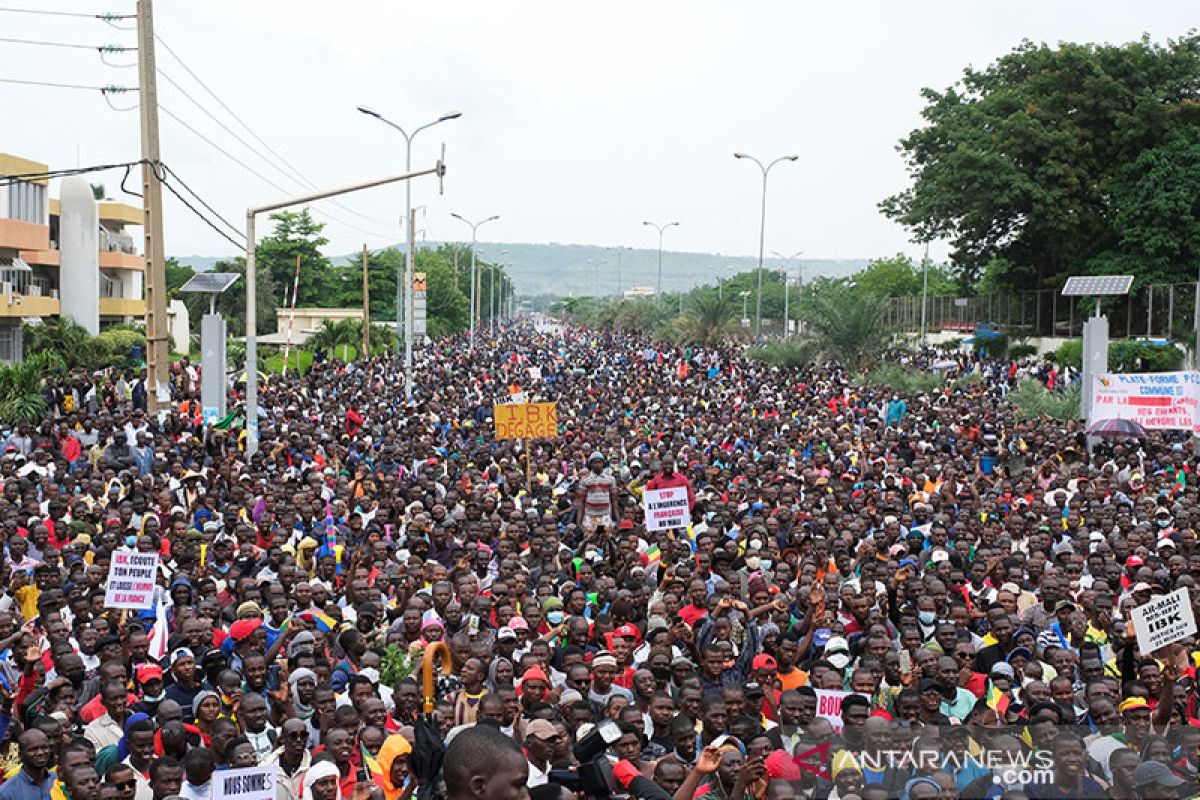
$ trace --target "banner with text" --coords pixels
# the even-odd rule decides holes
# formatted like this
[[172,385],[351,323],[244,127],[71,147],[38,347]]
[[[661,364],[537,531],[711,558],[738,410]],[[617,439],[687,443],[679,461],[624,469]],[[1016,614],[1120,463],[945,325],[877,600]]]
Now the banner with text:
[[1154,597],[1148,602],[1133,609],[1132,618],[1137,639],[1138,647],[1141,653],[1148,656],[1157,650],[1196,633],[1197,629],[1188,589],[1184,587],[1169,594]]
[[516,439],[549,438],[557,435],[557,410],[555,402],[543,402],[539,403],[519,403],[497,404],[493,406],[495,430],[495,439]]
[[685,528],[691,523],[687,489],[683,487],[652,490],[646,489],[643,495],[643,508],[646,530],[650,532],[666,529]]
[[845,698],[856,692],[815,689],[817,700],[817,709],[816,716],[828,720],[834,728],[835,733],[841,733],[844,727],[842,715],[842,704]]
[[1200,371],[1178,371],[1172,372],[1133,374],[1104,373],[1095,375],[1092,390],[1091,421],[1114,419],[1133,420],[1148,429],[1168,429],[1189,430],[1200,434]]
[[220,771],[214,774],[212,781],[212,800],[275,800],[277,789],[277,765],[272,765]]
[[118,550],[112,553],[105,595],[105,607],[112,608],[145,609],[152,607],[160,556],[156,553],[145,553]]

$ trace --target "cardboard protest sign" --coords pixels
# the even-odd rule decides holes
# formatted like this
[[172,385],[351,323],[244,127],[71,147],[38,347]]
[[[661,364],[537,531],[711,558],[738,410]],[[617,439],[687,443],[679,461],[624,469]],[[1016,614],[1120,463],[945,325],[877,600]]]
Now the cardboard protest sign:
[[277,765],[272,765],[220,771],[214,774],[212,782],[212,800],[275,800],[277,788]]
[[493,406],[493,415],[495,427],[495,438],[500,439],[517,439],[548,438],[557,436],[557,408],[555,402],[542,402],[540,403],[519,403],[497,404]]
[[153,598],[159,562],[159,554],[117,550],[112,553],[105,595],[105,606],[109,608],[136,609],[147,609],[153,605]]
[[1188,588],[1184,587],[1169,594],[1155,597],[1148,602],[1133,609],[1132,618],[1139,648],[1142,653],[1148,655],[1183,638],[1193,635],[1197,630]]
[[675,487],[654,490],[646,489],[643,495],[643,507],[646,529],[651,532],[665,529],[685,528],[691,523],[687,489],[683,487]]

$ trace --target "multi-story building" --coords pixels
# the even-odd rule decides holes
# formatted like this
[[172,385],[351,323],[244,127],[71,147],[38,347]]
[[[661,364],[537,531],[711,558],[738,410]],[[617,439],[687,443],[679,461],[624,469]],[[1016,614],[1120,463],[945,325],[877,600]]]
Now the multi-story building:
[[88,181],[79,175],[62,179],[61,199],[50,198],[48,181],[35,175],[48,173],[48,165],[0,152],[0,181],[7,176],[29,175],[34,177],[6,181],[0,188],[0,360],[10,361],[22,358],[21,323],[65,314],[94,333],[106,323],[129,321],[145,316],[143,285],[145,263],[128,228],[142,225],[142,211],[137,207],[109,201],[95,202]]

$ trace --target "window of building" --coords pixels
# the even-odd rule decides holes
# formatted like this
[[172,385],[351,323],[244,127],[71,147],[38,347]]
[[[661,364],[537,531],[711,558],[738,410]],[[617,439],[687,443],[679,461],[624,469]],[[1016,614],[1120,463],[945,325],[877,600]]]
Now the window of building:
[[21,221],[38,224],[47,224],[44,214],[46,206],[46,186],[22,181],[16,181],[8,186],[8,196],[9,218]]

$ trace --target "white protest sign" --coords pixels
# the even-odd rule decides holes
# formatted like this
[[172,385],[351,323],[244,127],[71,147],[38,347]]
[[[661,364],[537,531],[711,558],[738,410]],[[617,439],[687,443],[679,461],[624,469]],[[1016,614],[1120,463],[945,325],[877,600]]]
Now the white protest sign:
[[1191,604],[1188,588],[1184,587],[1169,594],[1155,597],[1148,602],[1133,609],[1132,616],[1139,649],[1143,654],[1148,655],[1159,649],[1196,633],[1197,628]]
[[835,733],[841,733],[844,727],[842,716],[842,704],[845,698],[853,694],[861,694],[853,692],[815,689],[815,693],[817,697],[817,707],[816,716],[828,720],[834,729]]
[[1200,372],[1192,371],[1133,374],[1105,373],[1093,376],[1091,420],[1123,419],[1135,421],[1148,429],[1176,429],[1200,432]]
[[221,771],[213,775],[212,800],[276,800],[277,766],[273,765]]
[[645,489],[643,496],[643,507],[646,529],[651,532],[665,529],[684,528],[691,523],[687,488],[682,487],[659,489]]
[[153,605],[153,598],[159,562],[159,554],[119,550],[112,553],[105,594],[105,607],[112,608],[147,609]]

